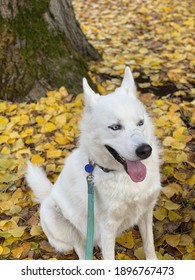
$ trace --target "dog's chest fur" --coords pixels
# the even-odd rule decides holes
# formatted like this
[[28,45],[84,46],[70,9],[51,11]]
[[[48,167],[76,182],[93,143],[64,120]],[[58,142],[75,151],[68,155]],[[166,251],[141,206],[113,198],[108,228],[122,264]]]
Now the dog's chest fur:
[[132,183],[128,177],[124,173],[110,174],[103,174],[103,171],[98,170],[94,179],[95,185],[95,207],[96,215],[95,215],[97,224],[102,223],[102,221],[112,227],[116,229],[117,227],[117,235],[129,228],[137,224],[140,218],[147,210],[149,205],[151,206],[155,204],[157,197],[159,193],[159,189],[154,189],[152,188],[148,189],[149,182],[138,184]]

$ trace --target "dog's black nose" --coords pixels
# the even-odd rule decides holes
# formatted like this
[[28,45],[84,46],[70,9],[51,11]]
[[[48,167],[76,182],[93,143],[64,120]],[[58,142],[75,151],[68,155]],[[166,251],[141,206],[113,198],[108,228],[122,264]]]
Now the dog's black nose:
[[145,159],[149,157],[151,155],[152,151],[152,147],[150,145],[146,144],[143,144],[139,146],[136,150],[136,155],[141,159]]

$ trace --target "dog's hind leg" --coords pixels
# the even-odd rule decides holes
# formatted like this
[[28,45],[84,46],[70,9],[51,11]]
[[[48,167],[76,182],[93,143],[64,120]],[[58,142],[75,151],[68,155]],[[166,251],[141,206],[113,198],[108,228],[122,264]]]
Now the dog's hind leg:
[[57,251],[62,252],[66,252],[75,249],[76,252],[80,259],[84,259],[85,244],[80,233],[78,231],[63,215],[60,209],[51,197],[48,197],[42,202],[40,212],[41,221],[41,225],[50,243]]
[[104,223],[102,223],[101,226],[101,245],[102,253],[104,260],[114,260],[115,258],[115,244],[116,228],[114,225],[110,226]]
[[146,256],[146,259],[150,260],[154,259],[153,260],[157,259],[155,251],[153,233],[153,220],[152,222],[153,216],[153,208],[151,208],[147,210],[147,211],[140,219],[138,225],[140,232],[142,238],[144,251]]

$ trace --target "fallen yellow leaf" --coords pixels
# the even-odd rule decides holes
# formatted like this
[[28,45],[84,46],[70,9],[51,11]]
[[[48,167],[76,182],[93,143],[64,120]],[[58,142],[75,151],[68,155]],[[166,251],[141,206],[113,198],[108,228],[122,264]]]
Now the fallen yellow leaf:
[[26,226],[22,226],[18,227],[14,229],[9,230],[8,232],[14,237],[21,237],[23,235],[26,228]]
[[127,255],[123,253],[117,253],[117,260],[131,260],[131,258]]
[[9,138],[9,136],[4,135],[0,135],[0,145],[4,143],[7,143]]
[[125,248],[132,249],[134,246],[135,245],[133,236],[131,231],[126,233],[125,233],[118,237],[117,236],[116,242],[125,247]]
[[193,244],[193,240],[194,241],[192,237],[188,234],[182,234],[180,240],[179,245],[182,246],[190,246],[188,245]]
[[13,202],[11,201],[4,201],[0,202],[0,209],[4,211],[9,210],[13,204]]
[[144,260],[145,258],[145,254],[143,248],[144,247],[139,247],[141,248],[136,249],[134,253],[134,254],[138,260]]
[[42,132],[47,132],[45,133],[51,132],[57,129],[56,128],[56,127],[53,123],[49,122],[47,123],[43,126],[43,128]]
[[0,244],[0,256],[3,252],[3,248]]
[[32,225],[30,232],[30,235],[33,236],[37,236],[43,234],[42,228],[40,226],[36,225]]
[[11,250],[13,258],[15,259],[19,259],[22,254],[23,250],[23,248],[21,247],[19,247]]
[[0,113],[4,112],[7,108],[7,106],[6,102],[0,102]]
[[66,137],[66,136],[60,133],[56,133],[55,136],[55,141],[60,145],[66,145],[69,141]]
[[41,116],[37,116],[36,119],[37,124],[42,125],[45,121],[43,117]]
[[18,199],[22,199],[24,196],[24,194],[22,190],[20,189],[22,188],[18,188],[13,194],[11,198],[14,202],[18,200]]
[[51,172],[55,172],[56,168],[56,165],[54,164],[48,164],[46,167],[46,171],[47,173]]
[[65,87],[61,87],[59,90],[59,92],[63,97],[67,97],[68,95],[68,93]]
[[19,123],[18,124],[22,126],[23,126],[29,123],[29,116],[21,113],[24,113],[22,112],[20,113],[23,115],[20,116]]
[[44,157],[43,159],[40,155],[36,154],[38,155],[33,155],[31,159],[32,163],[34,164],[41,165],[45,162]]
[[101,94],[105,94],[106,92],[105,88],[100,84],[99,83],[97,84],[98,92]]
[[166,198],[170,198],[174,195],[177,194],[182,193],[182,189],[180,185],[175,183],[171,183],[166,186],[162,188],[162,192],[168,197]]
[[4,246],[0,246],[0,255],[6,255],[10,253],[10,251],[9,247]]
[[61,156],[62,152],[62,151],[58,149],[53,149],[55,150],[51,150],[47,151],[47,158],[59,158]]
[[166,242],[173,247],[177,247],[180,241],[181,235],[179,234],[174,234],[176,235],[172,234],[166,234],[165,237]]
[[0,126],[2,126],[2,127],[8,124],[9,123],[9,119],[7,117],[1,116],[0,117]]
[[168,212],[168,217],[171,222],[175,222],[182,219],[182,216],[181,216],[175,212],[171,210],[171,211]]
[[154,211],[153,214],[156,219],[160,221],[163,221],[167,216],[167,210],[165,208],[161,208],[159,209]]
[[180,204],[175,203],[170,200],[168,200],[167,202],[166,200],[164,207],[168,210],[176,210],[180,209],[181,205],[180,207]]

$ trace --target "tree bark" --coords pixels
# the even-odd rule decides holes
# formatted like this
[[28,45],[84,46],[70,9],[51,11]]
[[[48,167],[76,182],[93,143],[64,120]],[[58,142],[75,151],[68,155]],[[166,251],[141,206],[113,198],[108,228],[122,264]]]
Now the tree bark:
[[35,100],[44,94],[47,90],[64,85],[71,94],[76,94],[82,91],[81,81],[83,76],[89,78],[87,72],[87,60],[100,60],[100,56],[93,46],[89,44],[78,23],[75,16],[71,0],[8,0],[0,0],[0,99],[21,101],[26,100]]
[[99,54],[94,48],[87,40],[86,36],[83,33],[77,20],[76,19],[73,8],[71,0],[51,0],[50,2],[49,9],[49,13],[46,14],[47,19],[50,24],[53,28],[55,30],[60,30],[62,34],[64,34],[68,39],[72,47],[88,60],[90,59],[94,60],[98,60],[102,58],[100,56]]

